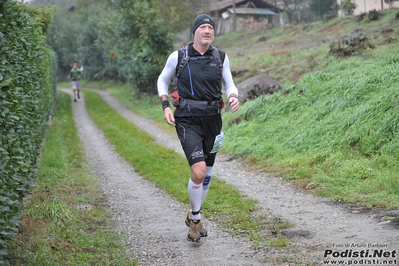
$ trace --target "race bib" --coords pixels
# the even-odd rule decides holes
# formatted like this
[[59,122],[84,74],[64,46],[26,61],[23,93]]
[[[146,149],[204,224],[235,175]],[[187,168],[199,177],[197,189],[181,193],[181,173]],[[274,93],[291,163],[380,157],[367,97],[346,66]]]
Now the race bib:
[[219,151],[222,147],[223,140],[224,138],[224,134],[222,131],[220,134],[216,136],[213,148],[210,153],[215,153]]

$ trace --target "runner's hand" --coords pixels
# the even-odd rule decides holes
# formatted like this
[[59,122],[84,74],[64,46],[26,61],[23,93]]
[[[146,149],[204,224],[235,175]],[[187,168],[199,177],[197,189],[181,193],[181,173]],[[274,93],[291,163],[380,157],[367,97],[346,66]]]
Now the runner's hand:
[[164,119],[169,125],[173,126],[177,125],[175,123],[175,121],[172,109],[170,107],[166,107],[164,110]]
[[237,111],[238,111],[239,107],[240,107],[240,103],[238,99],[239,98],[237,98],[233,96],[231,97],[229,97],[228,101],[231,108],[231,110],[233,113]]

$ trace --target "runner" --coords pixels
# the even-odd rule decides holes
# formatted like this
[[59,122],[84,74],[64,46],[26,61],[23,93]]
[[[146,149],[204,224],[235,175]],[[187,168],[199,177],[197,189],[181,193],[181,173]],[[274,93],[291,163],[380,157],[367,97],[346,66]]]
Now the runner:
[[221,112],[223,102],[222,95],[222,79],[224,83],[225,90],[232,112],[236,112],[239,108],[238,91],[233,81],[228,57],[226,53],[219,49],[220,56],[223,62],[221,66],[211,53],[215,48],[210,45],[214,39],[215,23],[209,15],[201,14],[194,19],[192,30],[194,37],[194,42],[188,45],[187,52],[190,59],[180,73],[177,83],[177,90],[179,97],[176,109],[173,114],[168,98],[168,86],[171,79],[176,73],[180,61],[183,57],[183,50],[174,51],[169,57],[163,70],[158,79],[158,92],[162,105],[165,121],[170,125],[175,126],[177,134],[191,169],[191,174],[188,184],[188,192],[190,200],[191,208],[187,215],[185,222],[189,228],[187,239],[193,242],[199,242],[201,237],[205,237],[209,234],[201,222],[201,207],[209,189],[212,171],[217,151],[221,146],[223,139]]
[[76,96],[77,94],[77,98],[80,99],[80,83],[81,71],[78,69],[78,65],[76,61],[73,62],[73,67],[70,72],[68,77],[71,81],[72,79],[72,85],[74,101],[77,102]]

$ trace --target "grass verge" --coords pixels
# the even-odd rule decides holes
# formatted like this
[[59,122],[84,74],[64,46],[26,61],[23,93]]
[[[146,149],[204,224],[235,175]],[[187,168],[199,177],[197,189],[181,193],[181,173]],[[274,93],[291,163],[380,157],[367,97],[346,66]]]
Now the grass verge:
[[133,260],[129,259],[119,234],[114,233],[111,222],[111,214],[106,203],[106,199],[101,191],[99,181],[90,174],[90,169],[85,165],[84,151],[80,143],[72,116],[70,104],[70,98],[67,94],[59,93],[57,100],[57,105],[53,120],[47,132],[46,141],[43,147],[39,168],[39,175],[34,189],[29,197],[25,199],[21,215],[21,223],[14,244],[6,258],[11,265],[38,265],[42,266],[49,265],[138,265]]

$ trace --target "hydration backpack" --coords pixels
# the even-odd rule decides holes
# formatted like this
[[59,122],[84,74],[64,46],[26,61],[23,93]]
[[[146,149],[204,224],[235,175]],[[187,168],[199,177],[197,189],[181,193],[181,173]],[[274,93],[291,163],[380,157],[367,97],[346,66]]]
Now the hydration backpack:
[[[182,53],[183,51],[183,56],[179,63],[179,66],[174,79],[171,84],[175,88],[171,96],[172,96],[172,102],[175,107],[179,106],[179,103],[180,97],[178,94],[177,88],[176,86],[181,73],[184,68],[187,64],[190,59],[190,56],[188,56],[188,52],[186,48],[181,48]],[[218,48],[213,47],[215,48],[212,51],[212,55],[215,59],[219,66],[220,71],[224,70],[223,69],[223,63]]]

